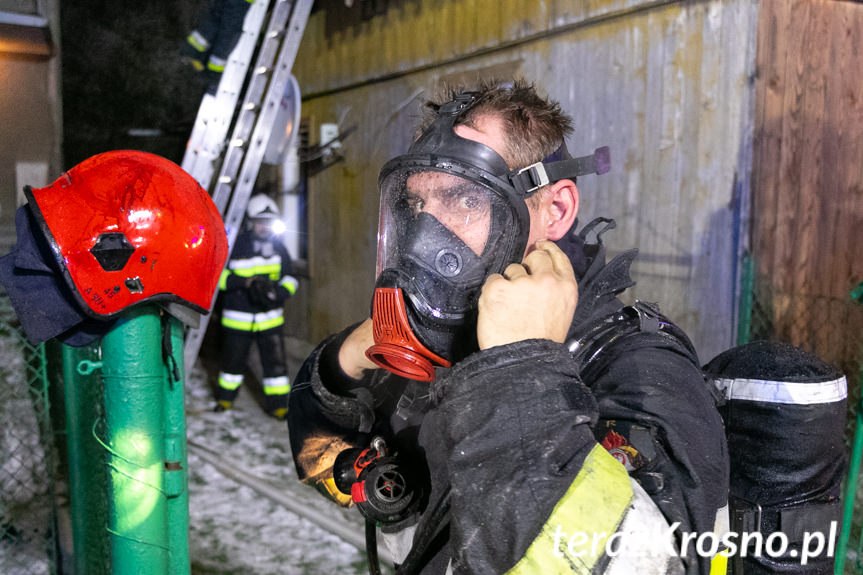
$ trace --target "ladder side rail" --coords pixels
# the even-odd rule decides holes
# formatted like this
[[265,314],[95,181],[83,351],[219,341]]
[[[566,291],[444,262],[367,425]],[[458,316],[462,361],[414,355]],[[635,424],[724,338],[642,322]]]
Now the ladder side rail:
[[291,0],[276,0],[267,30],[264,36],[238,116],[230,139],[227,145],[219,174],[212,188],[211,197],[219,212],[224,216],[240,170],[249,146],[248,144],[260,112],[278,55],[279,46],[283,41],[291,12],[292,4]]
[[286,88],[290,81],[291,71],[312,6],[314,0],[296,0],[289,25],[280,51],[277,65],[273,71],[265,102],[261,110],[259,119],[252,134],[249,147],[225,221],[229,250],[233,247],[244,215],[245,209],[257,178],[272,132],[273,124]]
[[249,9],[244,20],[242,34],[230,55],[215,95],[204,94],[187,145],[181,165],[184,170],[195,178],[203,188],[209,189],[213,171],[212,164],[219,156],[244,84],[247,71],[252,60],[269,7],[270,0],[256,0]]
[[[230,195],[230,202],[224,218],[228,241],[229,253],[232,251],[247,204],[255,183],[272,131],[272,125],[283,95],[290,78],[290,74],[311,9],[314,0],[296,0],[293,4],[290,18],[278,56],[278,60],[266,91],[266,96],[250,138],[247,154],[243,154],[244,158],[239,178],[220,178],[213,196],[218,192],[220,187],[224,190],[222,196],[226,199]],[[188,376],[197,358],[210,318],[209,314],[202,317],[199,326],[188,331],[184,351],[184,359]],[[212,312],[216,299],[215,294],[211,301],[210,313]],[[242,149],[240,145],[229,148],[226,158],[233,148]],[[236,190],[231,190],[233,182],[237,183]],[[289,0],[278,0],[285,3]]]

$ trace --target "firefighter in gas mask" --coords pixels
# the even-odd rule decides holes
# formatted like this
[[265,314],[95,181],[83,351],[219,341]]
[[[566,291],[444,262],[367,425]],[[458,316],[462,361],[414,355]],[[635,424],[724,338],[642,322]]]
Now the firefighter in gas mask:
[[284,419],[287,409],[287,397],[290,387],[283,342],[284,302],[296,292],[298,282],[291,274],[291,257],[278,235],[284,230],[278,207],[272,199],[262,193],[250,198],[247,210],[247,229],[238,236],[227,265],[220,279],[219,286],[223,296],[221,324],[223,330],[221,362],[217,391],[215,411],[225,411],[231,407],[243,382],[248,353],[253,342],[257,344],[263,370],[264,410],[277,419]]
[[[540,97],[532,86],[520,81],[505,86],[486,82],[473,91],[456,90],[440,102],[430,103],[427,121],[409,151],[385,164],[378,179],[381,197],[377,277],[369,319],[323,341],[304,364],[290,397],[289,434],[299,477],[343,503],[354,503],[383,530],[384,540],[405,573],[459,573],[708,573],[711,557],[678,557],[676,523],[682,531],[713,532],[727,498],[727,461],[722,424],[688,338],[653,307],[626,307],[616,297],[632,284],[628,271],[636,250],[625,252],[606,264],[601,234],[614,226],[608,219],[595,220],[577,232],[577,176],[608,171],[608,152],[572,159],[564,143],[572,124],[557,104]],[[641,333],[593,351],[590,338],[615,313],[643,319]],[[606,541],[617,532],[625,542],[613,562]],[[375,473],[376,462],[383,462],[385,473]]]

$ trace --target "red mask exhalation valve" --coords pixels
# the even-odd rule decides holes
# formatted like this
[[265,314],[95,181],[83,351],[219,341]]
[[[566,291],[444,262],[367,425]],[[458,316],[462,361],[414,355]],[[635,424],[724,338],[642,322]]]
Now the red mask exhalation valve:
[[411,331],[402,291],[398,288],[376,288],[373,299],[373,333],[375,344],[366,351],[366,356],[377,365],[391,372],[406,378],[422,381],[433,381],[435,365],[449,368],[450,362],[428,350]]

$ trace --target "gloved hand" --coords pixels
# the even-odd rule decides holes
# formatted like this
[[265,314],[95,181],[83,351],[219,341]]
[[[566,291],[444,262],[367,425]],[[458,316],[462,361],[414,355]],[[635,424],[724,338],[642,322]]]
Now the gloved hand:
[[277,283],[264,276],[256,276],[251,279],[249,286],[249,298],[252,305],[260,309],[270,309],[276,306],[279,302],[277,291]]

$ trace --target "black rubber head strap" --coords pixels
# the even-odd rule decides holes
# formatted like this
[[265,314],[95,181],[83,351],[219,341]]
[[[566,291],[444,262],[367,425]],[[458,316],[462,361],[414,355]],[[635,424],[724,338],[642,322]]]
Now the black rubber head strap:
[[554,162],[539,162],[518,170],[511,172],[509,176],[514,188],[521,194],[528,195],[545,185],[564,179],[569,179],[584,175],[593,174],[599,175],[608,172],[610,168],[610,154],[608,146],[595,149],[593,154],[586,156]]

